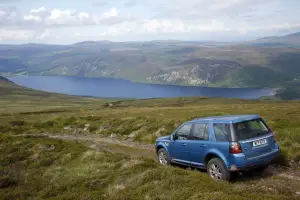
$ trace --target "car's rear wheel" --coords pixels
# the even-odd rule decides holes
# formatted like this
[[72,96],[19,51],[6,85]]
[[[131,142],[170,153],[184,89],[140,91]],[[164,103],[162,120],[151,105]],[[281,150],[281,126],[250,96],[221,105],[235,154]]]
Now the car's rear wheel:
[[214,158],[210,160],[207,165],[207,172],[212,179],[217,180],[222,180],[229,181],[231,177],[231,174],[226,167],[223,161],[218,158]]
[[164,148],[162,148],[158,150],[158,160],[160,164],[165,165],[169,165],[170,163],[168,153]]

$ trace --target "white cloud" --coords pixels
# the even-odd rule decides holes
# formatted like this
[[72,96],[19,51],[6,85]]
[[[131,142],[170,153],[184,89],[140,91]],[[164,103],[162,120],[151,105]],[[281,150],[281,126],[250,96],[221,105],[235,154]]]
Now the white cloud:
[[103,16],[105,18],[114,17],[118,16],[119,13],[116,8],[111,8],[111,10],[108,10],[110,11],[104,13]]
[[41,17],[40,16],[30,15],[25,15],[24,18],[25,21],[35,21],[39,22],[42,21]]
[[[48,8],[43,6],[21,11],[14,8],[0,8],[0,27],[4,30],[21,30],[35,32],[33,39],[44,40],[54,40],[54,38],[72,37],[83,40],[91,37],[94,39],[101,39],[114,37],[135,39],[135,35],[144,35],[146,39],[150,39],[156,35],[164,35],[170,38],[181,33],[187,39],[192,36],[196,39],[206,39],[201,36],[218,33],[232,35],[231,37],[240,36],[246,37],[254,34],[266,32],[270,34],[286,30],[290,31],[295,30],[300,30],[299,15],[295,8],[300,5],[300,1],[296,0],[194,0],[183,1],[177,0],[90,0],[94,7],[96,4],[101,12],[93,12],[86,7],[87,10],[81,10],[77,3],[77,9],[67,8]],[[52,29],[59,30],[58,33]],[[87,29],[91,31],[84,31]]]
[[0,29],[0,41],[18,41],[24,41],[32,39],[35,35],[35,33],[34,31],[24,30],[14,30]]
[[38,13],[36,14],[41,13],[47,12],[47,9],[45,7],[41,7],[39,8],[35,8],[31,9],[30,13]]
[[87,12],[79,12],[75,10],[69,9],[48,9],[44,7],[34,8],[29,11],[29,12],[24,14],[15,10],[3,9],[0,8],[0,24],[4,25],[8,27],[15,26],[26,28],[46,27],[65,26],[79,26],[102,25],[106,25],[120,23],[129,20],[130,16],[126,15],[120,15],[120,12],[116,8],[112,8],[102,14],[98,15],[92,15]]

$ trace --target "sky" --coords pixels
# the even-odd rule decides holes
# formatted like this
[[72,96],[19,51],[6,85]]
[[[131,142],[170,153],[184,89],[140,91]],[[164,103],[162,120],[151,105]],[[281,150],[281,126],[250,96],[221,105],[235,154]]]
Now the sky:
[[221,41],[236,41],[251,40],[262,37],[271,36],[280,36],[300,31],[300,0],[0,0],[0,43],[10,44],[29,43],[68,44],[84,41],[99,40],[124,41],[174,40]]

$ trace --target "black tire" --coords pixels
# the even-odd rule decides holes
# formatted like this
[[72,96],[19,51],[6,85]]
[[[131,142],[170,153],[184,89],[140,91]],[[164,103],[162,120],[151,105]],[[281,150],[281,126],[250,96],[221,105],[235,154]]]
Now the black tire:
[[218,158],[214,158],[210,160],[207,165],[207,172],[210,177],[215,180],[219,180],[230,181],[231,177],[231,172],[228,170],[223,161]]
[[170,164],[170,160],[168,154],[168,153],[164,148],[160,148],[157,153],[158,158],[158,162],[162,165],[168,165]]

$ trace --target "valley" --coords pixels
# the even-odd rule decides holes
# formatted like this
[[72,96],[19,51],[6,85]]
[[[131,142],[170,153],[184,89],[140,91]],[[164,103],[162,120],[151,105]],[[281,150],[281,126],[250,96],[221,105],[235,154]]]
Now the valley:
[[82,42],[70,45],[55,45],[35,44],[13,45],[0,45],[0,74],[8,76],[21,74],[34,75],[50,75],[92,77],[106,77],[126,79],[133,81],[151,83],[183,85],[204,86],[237,87],[280,87],[285,83],[294,79],[300,76],[300,56],[299,35],[295,34],[291,34],[283,37],[265,38],[247,42],[233,43],[172,41],[126,42],[94,41],[86,42]]

